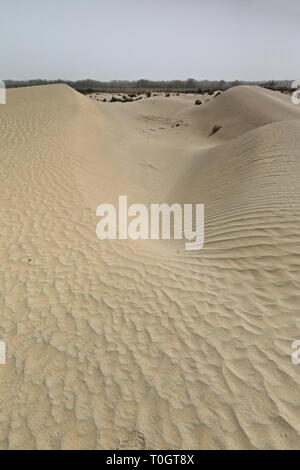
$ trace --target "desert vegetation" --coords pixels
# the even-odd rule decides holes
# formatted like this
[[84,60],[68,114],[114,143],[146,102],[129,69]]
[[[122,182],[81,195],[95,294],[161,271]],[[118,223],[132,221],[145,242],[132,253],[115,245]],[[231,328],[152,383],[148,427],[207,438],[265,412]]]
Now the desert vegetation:
[[208,135],[211,136],[217,132],[221,129],[221,125],[214,125],[212,129],[210,134]]
[[120,93],[133,94],[144,94],[148,92],[175,93],[189,93],[200,94],[207,93],[212,95],[217,91],[224,91],[230,88],[240,85],[256,85],[276,91],[281,91],[287,93],[291,93],[291,88],[292,80],[254,81],[243,81],[237,80],[233,81],[217,80],[198,80],[191,78],[186,80],[154,81],[143,79],[134,81],[120,80],[105,82],[90,79],[74,81],[66,80],[48,80],[38,79],[23,81],[9,80],[5,80],[6,88],[15,88],[22,87],[64,83],[79,91],[84,94],[90,94],[94,92],[103,92],[116,94]]

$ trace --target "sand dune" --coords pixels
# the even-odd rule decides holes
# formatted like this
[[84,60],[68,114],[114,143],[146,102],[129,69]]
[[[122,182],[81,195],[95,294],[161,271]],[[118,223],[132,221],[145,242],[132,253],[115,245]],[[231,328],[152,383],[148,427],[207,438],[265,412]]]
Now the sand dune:
[[[0,109],[1,218],[0,279],[0,338],[7,342],[7,364],[0,366],[0,447],[4,449],[279,449],[295,449],[300,447],[300,367],[291,363],[291,342],[300,338],[299,317],[300,293],[300,111],[287,96],[254,87],[236,87],[197,107],[192,96],[155,97],[131,103],[97,103],[62,84],[9,90],[7,104]],[[103,202],[116,203],[119,194],[126,194],[131,201],[148,204],[158,202],[205,203],[206,225],[204,251],[185,252],[182,241],[97,240],[95,232],[97,205]],[[211,136],[213,125],[222,127]]]

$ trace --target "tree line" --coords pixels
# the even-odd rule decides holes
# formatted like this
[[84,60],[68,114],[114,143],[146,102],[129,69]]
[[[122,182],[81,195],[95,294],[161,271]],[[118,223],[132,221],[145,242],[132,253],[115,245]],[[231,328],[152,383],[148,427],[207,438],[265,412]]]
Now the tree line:
[[205,93],[217,90],[224,91],[235,86],[242,85],[257,85],[274,90],[283,91],[291,91],[292,80],[253,81],[243,81],[237,80],[233,81],[217,80],[198,80],[190,78],[186,80],[156,81],[141,79],[135,81],[121,80],[114,80],[107,82],[89,79],[74,81],[58,79],[56,80],[50,80],[38,79],[22,81],[16,80],[5,80],[6,88],[12,88],[33,86],[53,84],[66,84],[83,93],[101,92],[118,93],[136,91],[144,92],[148,90],[160,92],[200,93]]

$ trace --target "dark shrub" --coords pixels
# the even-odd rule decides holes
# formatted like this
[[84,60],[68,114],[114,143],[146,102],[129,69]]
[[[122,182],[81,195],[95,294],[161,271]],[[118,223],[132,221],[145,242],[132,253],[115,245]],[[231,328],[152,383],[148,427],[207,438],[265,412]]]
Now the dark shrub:
[[202,101],[198,99],[195,101],[195,105],[201,105],[202,103]]
[[214,125],[209,136],[213,135],[214,134],[221,129],[221,126],[219,125]]

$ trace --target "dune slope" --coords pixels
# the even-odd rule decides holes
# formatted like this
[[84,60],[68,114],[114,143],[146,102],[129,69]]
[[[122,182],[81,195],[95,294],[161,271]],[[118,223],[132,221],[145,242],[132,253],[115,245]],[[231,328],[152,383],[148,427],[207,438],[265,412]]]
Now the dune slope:
[[[270,449],[294,449],[300,447],[300,366],[291,364],[292,342],[299,339],[300,265],[300,111],[284,97],[253,87],[236,87],[202,106],[194,106],[194,97],[157,97],[132,103],[95,103],[64,85],[9,90],[7,104],[0,109],[1,225],[0,266],[0,338],[7,343],[7,365],[0,365],[0,447],[4,449]],[[127,194],[130,201],[148,204],[158,202],[205,203],[206,225],[204,251],[186,252],[181,241],[97,240],[95,208],[102,202],[116,203],[119,194]],[[216,123],[223,127],[210,137],[211,129]]]

